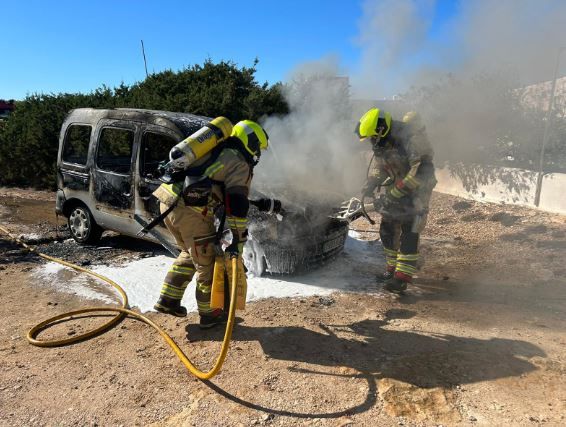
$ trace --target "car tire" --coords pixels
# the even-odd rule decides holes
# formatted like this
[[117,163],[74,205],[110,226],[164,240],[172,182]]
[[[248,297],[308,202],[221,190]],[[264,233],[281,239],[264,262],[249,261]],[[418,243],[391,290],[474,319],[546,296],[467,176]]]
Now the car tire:
[[100,240],[103,230],[95,221],[89,209],[83,205],[77,205],[72,208],[68,217],[68,225],[70,233],[74,240],[81,244],[95,244]]

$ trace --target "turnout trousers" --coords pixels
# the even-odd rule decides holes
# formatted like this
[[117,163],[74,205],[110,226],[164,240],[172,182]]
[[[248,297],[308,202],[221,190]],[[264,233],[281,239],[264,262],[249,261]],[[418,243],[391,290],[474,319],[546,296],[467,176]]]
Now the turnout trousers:
[[[164,220],[166,226],[173,236],[181,250],[180,254],[173,263],[164,280],[160,294],[161,298],[172,303],[180,302],[188,285],[196,274],[196,288],[195,293],[198,309],[200,315],[207,315],[211,313],[210,303],[215,254],[214,244],[216,233],[212,213],[205,208],[186,206],[181,199],[175,208]],[[163,212],[169,207],[161,202],[159,209]]]
[[383,216],[380,226],[380,234],[385,254],[387,272],[393,273],[394,277],[410,284],[417,269],[419,237],[426,223],[426,215],[420,217],[410,217],[399,220],[394,218]]

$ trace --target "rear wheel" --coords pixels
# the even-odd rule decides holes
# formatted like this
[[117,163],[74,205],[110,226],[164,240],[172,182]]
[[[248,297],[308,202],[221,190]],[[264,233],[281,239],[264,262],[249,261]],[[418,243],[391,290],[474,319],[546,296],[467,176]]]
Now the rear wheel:
[[73,207],[68,218],[68,224],[71,235],[76,242],[83,244],[93,244],[99,241],[103,231],[101,227],[97,225],[89,209],[86,206],[78,205]]

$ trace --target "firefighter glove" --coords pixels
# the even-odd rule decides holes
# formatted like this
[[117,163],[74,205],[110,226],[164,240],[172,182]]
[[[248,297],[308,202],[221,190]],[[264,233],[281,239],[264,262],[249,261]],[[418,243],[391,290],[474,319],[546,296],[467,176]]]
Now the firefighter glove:
[[386,203],[385,199],[385,195],[381,194],[378,198],[374,199],[373,203],[375,211],[381,213],[385,208]]
[[374,193],[375,189],[379,186],[379,181],[378,177],[375,177],[371,176],[373,177],[368,177],[362,189],[362,197],[374,197]]
[[256,200],[251,200],[250,203],[255,206],[256,206],[258,210],[262,212],[272,213],[279,214],[282,210],[282,205],[281,201],[277,199],[267,198],[263,198]]
[[243,248],[245,244],[245,242],[234,242],[225,248],[225,253],[229,255],[230,258],[241,256],[243,253]]
[[230,258],[242,256],[243,252],[243,248],[247,239],[247,230],[244,234],[244,237],[239,236],[235,230],[232,230],[233,239],[230,245],[225,248],[225,252]]

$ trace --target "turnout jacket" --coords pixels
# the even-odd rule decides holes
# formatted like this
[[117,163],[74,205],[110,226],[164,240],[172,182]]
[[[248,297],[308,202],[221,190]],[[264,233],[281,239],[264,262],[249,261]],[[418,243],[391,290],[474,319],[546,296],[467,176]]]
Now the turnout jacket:
[[[173,203],[184,203],[187,208],[211,219],[216,208],[223,202],[226,214],[226,223],[240,242],[246,241],[247,231],[247,216],[249,208],[248,198],[252,177],[252,167],[239,149],[226,147],[222,149],[218,155],[209,154],[195,164],[194,169],[198,169],[201,174],[190,179],[196,183],[187,185],[185,180],[169,184],[163,184],[152,194],[162,203],[170,207]],[[197,193],[199,196],[193,197],[193,193]]]
[[401,122],[394,121],[392,125],[391,134],[385,148],[374,150],[375,158],[366,183],[366,187],[371,189],[380,186],[387,186],[389,194],[394,198],[400,199],[404,197],[410,197],[416,207],[427,208],[432,190],[436,184],[434,173],[433,157],[434,153],[425,131],[424,127],[420,129],[414,129]]

